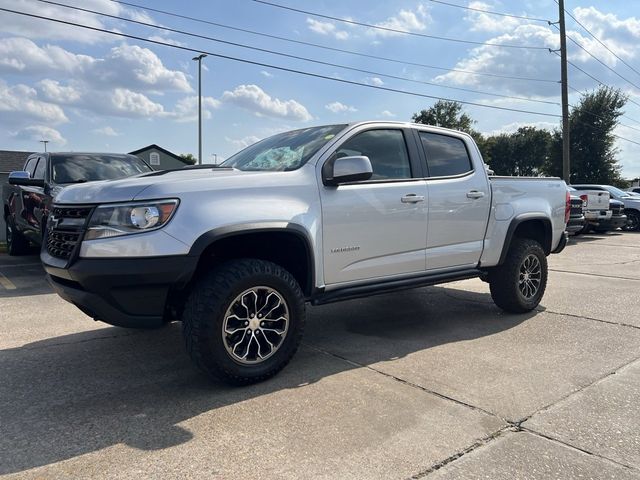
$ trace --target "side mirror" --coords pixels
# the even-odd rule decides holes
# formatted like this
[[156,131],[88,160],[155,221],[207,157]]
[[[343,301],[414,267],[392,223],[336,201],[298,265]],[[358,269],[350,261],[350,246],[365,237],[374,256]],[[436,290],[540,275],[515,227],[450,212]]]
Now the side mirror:
[[323,183],[327,186],[337,186],[342,183],[346,183],[369,180],[373,173],[371,162],[367,156],[347,156],[349,157],[333,158],[326,162],[323,168]]
[[15,171],[10,173],[8,180],[8,183],[12,185],[25,186],[33,186],[44,187],[45,185],[44,179],[34,179],[30,178],[29,172],[25,171]]

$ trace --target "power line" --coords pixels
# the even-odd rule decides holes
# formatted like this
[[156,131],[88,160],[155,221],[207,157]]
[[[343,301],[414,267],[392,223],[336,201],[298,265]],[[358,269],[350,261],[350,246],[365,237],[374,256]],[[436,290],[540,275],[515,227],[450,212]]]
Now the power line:
[[[617,76],[634,87],[640,90],[640,86],[637,85],[616,71],[616,70],[609,66],[590,52],[583,46],[569,35],[565,35],[569,40],[576,45],[591,57],[607,69],[614,73]],[[550,23],[551,25],[555,25]],[[253,1],[259,1],[255,0]]]
[[438,36],[425,34],[378,25],[370,24],[349,19],[336,17],[300,9],[280,4],[274,3],[264,0],[251,0],[254,2],[298,13],[345,23],[384,31],[425,38],[436,39],[446,41],[469,44],[507,48],[529,49],[536,50],[547,50],[547,47],[520,45],[503,44],[488,42],[483,42],[459,39],[455,38]]
[[577,19],[569,12],[565,8],[565,13],[574,20],[574,22],[584,29],[589,35],[593,38],[616,58],[625,65],[637,74],[640,75],[640,72],[633,67],[620,57],[612,50],[602,41],[597,37],[583,24]]
[[309,62],[385,78],[389,78],[414,83],[491,96],[516,100],[520,100],[543,104],[560,105],[556,102],[534,99],[526,97],[514,96],[477,90],[461,87],[457,87],[388,74],[322,61],[253,46],[224,40],[208,36],[162,26],[127,18],[109,14],[89,9],[64,4],[50,0],[37,0],[41,2],[83,12],[90,13],[135,24],[179,34],[203,39],[238,47]]
[[537,18],[524,15],[519,15],[507,13],[491,11],[473,7],[456,4],[440,0],[428,0],[434,3],[436,3],[472,11],[488,14],[505,17],[541,22],[548,22],[548,19]]
[[514,76],[441,67],[415,62],[380,56],[344,49],[329,46],[290,38],[238,27],[228,25],[207,20],[141,5],[120,0],[109,0],[115,3],[125,5],[143,10],[192,21],[222,28],[292,43],[337,52],[383,61],[410,66],[415,66],[430,69],[468,74],[476,76],[484,76],[525,81],[552,83],[557,83],[559,81],[540,78]]
[[374,85],[332,77],[324,75],[241,58],[164,42],[121,32],[117,32],[73,22],[0,7],[1,11],[43,20],[77,27],[107,34],[173,48],[194,53],[204,53],[210,56],[233,61],[297,74],[347,84],[423,98],[428,98],[438,100],[452,101],[468,105],[492,109],[558,118],[561,115],[491,105],[430,95],[387,87]]

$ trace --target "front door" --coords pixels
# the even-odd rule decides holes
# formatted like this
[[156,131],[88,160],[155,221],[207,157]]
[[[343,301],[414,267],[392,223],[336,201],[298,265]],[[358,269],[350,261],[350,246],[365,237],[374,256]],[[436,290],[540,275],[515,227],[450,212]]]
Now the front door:
[[428,202],[426,185],[417,156],[417,147],[410,131],[397,128],[377,128],[356,131],[333,151],[332,155],[343,156],[364,155],[370,159],[373,169],[373,177],[367,181],[341,185],[337,187],[321,187],[323,230],[324,283],[328,285],[424,271],[427,227],[427,206]]

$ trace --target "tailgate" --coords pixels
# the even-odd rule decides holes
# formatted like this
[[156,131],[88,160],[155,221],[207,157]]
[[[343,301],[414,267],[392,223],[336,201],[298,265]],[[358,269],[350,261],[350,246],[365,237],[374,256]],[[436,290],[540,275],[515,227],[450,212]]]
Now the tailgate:
[[595,190],[593,191],[580,191],[579,193],[581,198],[587,201],[586,208],[589,210],[608,210],[610,201],[610,193],[608,192]]

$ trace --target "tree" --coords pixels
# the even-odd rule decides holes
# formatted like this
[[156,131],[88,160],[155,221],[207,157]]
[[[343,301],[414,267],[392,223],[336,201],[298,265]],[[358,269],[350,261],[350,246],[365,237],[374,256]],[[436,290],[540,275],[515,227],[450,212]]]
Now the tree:
[[525,126],[510,134],[502,134],[486,138],[485,145],[487,162],[497,175],[531,176],[538,176],[542,173],[543,167],[548,158],[549,147],[552,135],[546,130],[529,126]]
[[[618,123],[618,119],[623,113],[622,109],[627,102],[627,98],[620,90],[603,86],[592,92],[583,95],[578,104],[571,111],[569,119],[570,127],[570,156],[571,168],[570,183],[613,184],[621,185],[625,183],[621,176],[621,167],[618,163],[617,158],[618,150],[615,146],[614,131]],[[546,174],[557,176],[562,176],[562,135],[560,131],[556,131],[553,135],[550,157],[544,168]]]
[[193,154],[189,153],[185,154],[179,154],[179,155],[184,161],[190,165],[195,165],[197,162],[197,160]]
[[418,123],[443,127],[462,131],[471,134],[473,131],[472,127],[475,122],[466,113],[462,112],[462,106],[459,102],[453,101],[438,100],[433,106],[428,109],[415,113],[412,117],[413,122]]

